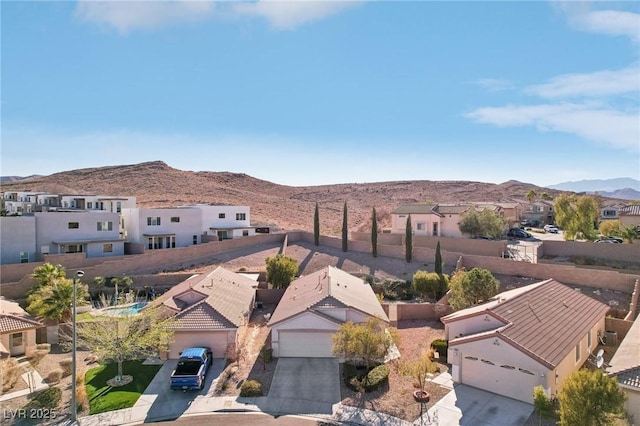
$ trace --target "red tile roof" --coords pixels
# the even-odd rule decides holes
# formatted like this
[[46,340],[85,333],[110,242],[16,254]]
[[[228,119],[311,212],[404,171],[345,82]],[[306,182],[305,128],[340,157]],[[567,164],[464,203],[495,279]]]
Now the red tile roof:
[[26,317],[18,316],[10,314],[0,314],[0,333],[4,334],[7,333],[16,332],[36,328],[42,327],[44,325],[37,320]]
[[550,368],[555,368],[595,324],[604,317],[610,308],[606,305],[598,301],[554,280],[550,279],[545,281],[520,288],[518,292],[511,291],[512,297],[503,298],[504,293],[497,295],[491,302],[470,308],[471,315],[465,315],[465,309],[443,318],[444,323],[463,320],[471,316],[489,314],[502,320],[506,325],[493,330],[451,340],[448,346],[497,335],[515,347],[535,358]]

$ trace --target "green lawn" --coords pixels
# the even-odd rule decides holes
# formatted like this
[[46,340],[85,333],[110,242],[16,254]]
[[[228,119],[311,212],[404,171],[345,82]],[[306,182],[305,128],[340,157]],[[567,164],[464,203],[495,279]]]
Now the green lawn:
[[113,387],[107,385],[107,381],[115,376],[117,372],[117,364],[114,363],[97,367],[90,370],[86,373],[85,378],[86,389],[90,404],[90,414],[94,414],[111,411],[124,408],[132,407],[146,388],[161,367],[161,365],[142,365],[142,361],[127,361],[123,363],[123,374],[133,376],[133,381],[125,386]]

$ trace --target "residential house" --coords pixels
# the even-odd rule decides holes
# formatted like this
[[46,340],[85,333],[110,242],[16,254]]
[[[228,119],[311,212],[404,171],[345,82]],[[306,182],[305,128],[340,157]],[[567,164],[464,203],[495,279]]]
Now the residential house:
[[555,396],[566,378],[585,363],[593,349],[597,347],[599,336],[604,336],[605,316],[609,310],[608,306],[552,279],[501,293],[485,303],[455,312],[442,318],[445,328],[446,338],[449,342],[448,359],[452,366],[451,374],[454,381],[527,402],[532,404],[534,387],[542,386],[548,396]]
[[640,226],[640,204],[632,204],[619,209],[619,217],[620,223],[623,227],[632,226],[636,227]]
[[638,424],[640,421],[640,317],[637,317],[626,336],[622,341],[609,363],[608,374],[616,378],[619,386],[626,395],[625,410],[632,419],[632,424]]
[[200,211],[202,216],[202,233],[212,236],[216,236],[220,240],[232,239],[247,236],[255,235],[255,228],[250,226],[250,206],[244,206],[208,205],[194,205],[192,206],[183,206],[196,209]]
[[411,204],[400,206],[395,209],[391,212],[391,233],[402,234],[406,233],[406,224],[408,216],[411,215],[413,233],[417,235],[428,235],[437,236],[442,235],[440,226],[441,220],[441,215],[437,210],[438,204],[432,203],[421,203],[417,204]]
[[124,254],[124,240],[120,239],[119,228],[120,219],[117,213],[98,212],[92,213],[84,211],[68,212],[38,212],[14,216],[0,217],[0,227],[2,231],[2,243],[0,249],[0,264],[23,263],[44,260],[44,256],[48,254],[84,253],[88,257],[117,256]]
[[341,325],[348,321],[355,323],[364,323],[370,318],[376,318],[388,324],[389,320],[376,296],[368,283],[335,267],[328,266],[316,272],[294,280],[288,287],[270,319],[268,324],[271,330],[271,341],[274,357],[315,357],[319,358],[334,357],[332,350],[333,344],[332,337]]
[[600,210],[599,216],[601,221],[610,220],[615,220],[619,219],[619,210],[625,206],[622,204],[612,204],[614,205],[603,206]]
[[211,348],[215,358],[223,358],[229,354],[234,354],[237,348],[240,329],[246,327],[254,307],[257,282],[249,278],[219,267],[208,273],[194,276],[175,286],[152,302],[151,306],[161,306],[167,314],[174,315],[177,320],[174,337],[168,353],[168,359],[179,358],[180,354],[185,348],[195,346],[206,346]]
[[23,355],[36,348],[36,330],[44,326],[40,321],[25,312],[16,302],[10,301],[0,297],[0,357]]
[[202,217],[199,210],[188,208],[126,208],[121,211],[125,239],[128,245],[136,245],[146,250],[169,249],[179,247],[185,247],[202,243]]
[[553,201],[547,200],[538,200],[531,203],[523,201],[522,203],[524,206],[523,219],[530,220],[537,220],[540,224],[541,228],[545,224],[554,224]]

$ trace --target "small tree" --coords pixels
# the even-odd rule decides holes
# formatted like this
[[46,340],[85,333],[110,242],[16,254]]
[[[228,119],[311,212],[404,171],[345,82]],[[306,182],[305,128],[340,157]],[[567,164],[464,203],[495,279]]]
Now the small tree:
[[348,251],[348,221],[347,204],[345,201],[343,209],[342,237],[342,251],[344,252]]
[[593,370],[581,369],[571,374],[564,382],[558,396],[560,407],[560,424],[564,426],[576,425],[591,426],[600,426],[612,424],[612,419],[622,414],[626,395],[618,386],[617,380],[605,374],[599,370]]
[[600,224],[598,229],[600,233],[606,236],[617,236],[621,235],[621,226],[619,220],[605,220]]
[[319,208],[317,201],[315,205],[314,220],[314,242],[315,246],[319,246],[320,230]]
[[408,215],[406,223],[405,238],[405,256],[407,263],[410,263],[412,259],[412,230],[411,215]]
[[427,373],[434,373],[438,371],[438,365],[432,362],[432,351],[424,351],[419,357],[405,362],[399,365],[398,371],[401,375],[410,377],[416,380],[420,390],[423,394],[425,391]]
[[275,257],[266,259],[267,281],[272,284],[274,288],[287,288],[298,272],[298,265],[295,259],[292,258],[279,253]]
[[398,339],[397,335],[392,330],[388,330],[383,322],[376,318],[370,318],[364,323],[358,324],[348,321],[339,327],[337,331],[333,336],[333,354],[339,357],[343,357],[352,362],[363,362],[368,372],[373,365],[381,363],[392,346],[397,343]]
[[420,294],[433,300],[437,300],[440,296],[441,288],[442,287],[441,282],[442,276],[436,273],[430,273],[426,271],[417,271],[413,276],[413,288],[415,292]]
[[629,244],[633,244],[633,240],[637,238],[638,238],[638,232],[636,228],[632,226],[627,226],[622,229],[621,235]]
[[587,195],[582,196],[562,194],[555,199],[554,206],[554,211],[556,223],[564,229],[564,235],[565,239],[570,240],[574,239],[580,235],[587,239],[591,240],[595,239],[595,231],[594,224],[598,215],[598,198]]
[[174,330],[178,325],[174,317],[167,317],[163,315],[162,308],[150,306],[143,309],[137,314],[123,317],[109,316],[104,316],[98,321],[92,321],[80,322],[77,326],[77,337],[80,344],[87,347],[102,360],[116,362],[118,368],[115,380],[119,382],[122,377],[122,363],[127,360],[132,360],[157,355],[159,351],[167,351],[173,338]]
[[541,424],[542,418],[549,418],[552,414],[552,406],[551,402],[548,398],[542,386],[536,386],[533,393],[534,403],[534,410],[538,413],[539,417],[539,424]]
[[435,253],[434,272],[439,275],[442,275],[443,271],[442,266],[442,258],[441,253],[440,242],[438,239]]
[[463,270],[456,271],[452,277],[449,285],[451,292],[449,299],[449,303],[454,310],[458,310],[463,309],[483,301],[486,301],[497,294],[500,284],[498,280],[488,270],[479,268],[474,268],[468,272]]
[[377,233],[378,235],[377,218],[375,206],[372,211],[372,218],[371,233],[372,255],[374,258],[377,257]]

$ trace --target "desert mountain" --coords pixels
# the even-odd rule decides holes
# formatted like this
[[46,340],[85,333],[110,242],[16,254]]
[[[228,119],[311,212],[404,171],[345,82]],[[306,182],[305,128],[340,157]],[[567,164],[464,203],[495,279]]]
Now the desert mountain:
[[607,192],[612,193],[617,190],[632,189],[636,191],[640,191],[640,182],[639,180],[626,177],[627,178],[602,179],[574,181],[564,182],[549,186],[549,188],[566,191],[583,192],[587,192],[591,193],[596,192]]
[[155,161],[137,164],[81,169],[10,182],[3,182],[0,188],[4,191],[40,191],[62,194],[94,194],[135,196],[140,207],[170,207],[188,204],[225,204],[250,206],[252,222],[257,225],[269,225],[289,229],[312,229],[314,205],[317,201],[320,208],[321,230],[323,234],[341,234],[343,202],[348,204],[349,226],[351,230],[368,230],[372,208],[376,207],[379,217],[379,226],[389,226],[389,212],[401,204],[420,202],[502,201],[506,202],[524,198],[532,188],[538,194],[545,192],[552,196],[558,195],[559,191],[512,180],[501,184],[496,184],[470,181],[402,181],[296,187],[276,184],[239,173],[202,171],[198,172],[178,170],[161,161]]

